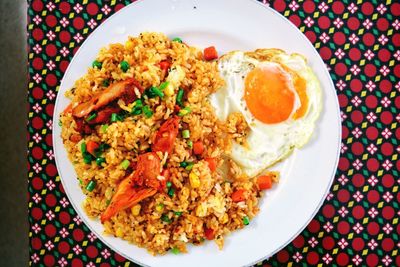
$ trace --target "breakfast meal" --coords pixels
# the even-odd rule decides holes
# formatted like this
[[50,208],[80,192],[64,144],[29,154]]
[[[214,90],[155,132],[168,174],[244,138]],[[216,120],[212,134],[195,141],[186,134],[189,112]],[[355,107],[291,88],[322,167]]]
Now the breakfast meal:
[[60,115],[61,136],[81,188],[86,197],[83,206],[89,217],[101,219],[105,234],[116,236],[146,249],[152,254],[185,253],[189,244],[198,245],[212,239],[221,250],[226,235],[233,231],[247,226],[258,213],[260,198],[279,181],[279,173],[268,168],[289,156],[293,149],[302,147],[310,139],[321,108],[321,92],[318,81],[303,56],[276,49],[259,49],[251,52],[233,51],[219,57],[216,48],[211,46],[203,50],[190,46],[179,38],[170,39],[162,33],[147,32],[128,39],[124,44],[116,43],[102,49],[86,72],[65,95],[72,101]]

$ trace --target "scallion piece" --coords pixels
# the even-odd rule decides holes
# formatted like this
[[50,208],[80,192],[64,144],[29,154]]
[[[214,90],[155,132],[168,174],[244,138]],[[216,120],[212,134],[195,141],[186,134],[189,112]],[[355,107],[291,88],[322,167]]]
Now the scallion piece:
[[182,212],[180,211],[176,211],[173,213],[177,216],[181,216],[182,214]]
[[95,189],[96,185],[96,181],[94,180],[92,180],[87,184],[86,189],[87,191],[91,192]]
[[87,152],[84,152],[83,154],[82,152],[83,160],[86,164],[90,164],[92,162],[93,158],[91,154]]
[[102,67],[102,63],[96,60],[94,62],[93,60],[92,67],[95,68],[101,69]]
[[188,162],[184,161],[180,163],[180,167],[185,168],[188,166]]
[[164,93],[163,93],[161,88],[151,87],[151,91],[152,90],[154,95],[159,96],[160,98],[164,97]]
[[134,107],[136,108],[140,108],[143,107],[143,103],[141,99],[137,99],[133,102],[135,103]]
[[81,144],[81,152],[83,153],[87,152],[86,145],[85,141],[84,143],[83,141]]
[[185,166],[185,170],[189,170],[188,171],[192,170],[192,169],[194,165],[194,163],[192,162],[188,162],[186,168]]
[[180,253],[180,250],[178,248],[174,247],[171,249],[171,252],[176,255]]
[[97,113],[95,112],[94,111],[91,115],[86,118],[87,123],[88,122],[96,118],[97,117]]
[[120,63],[120,67],[123,72],[127,72],[127,71],[130,67],[129,63],[128,62],[124,60],[125,61],[121,61]]
[[148,105],[145,105],[143,108],[143,114],[148,118],[152,117],[153,113],[153,112]]
[[108,87],[110,84],[110,80],[109,79],[105,79],[105,81],[104,79],[102,83],[103,87]]
[[182,138],[188,139],[189,137],[190,139],[190,131],[187,129],[186,129],[182,131]]
[[140,115],[142,112],[142,108],[140,107],[134,107],[131,112],[132,115]]
[[121,117],[116,113],[112,113],[111,118],[111,122],[121,121]]
[[184,116],[190,113],[191,111],[190,107],[186,107],[182,109],[178,112],[178,116]]
[[181,107],[183,106],[183,102],[182,102],[184,94],[184,90],[181,88],[179,88],[176,99],[176,103]]
[[106,143],[102,143],[99,145],[99,149],[98,147],[99,152],[104,152],[106,149],[111,148],[109,147],[111,146]]
[[102,133],[105,133],[109,125],[107,124],[103,124],[105,125],[101,125],[100,129]]
[[122,169],[127,170],[130,165],[130,161],[126,159],[122,161],[120,165]]
[[246,216],[244,216],[242,220],[243,220],[243,224],[246,225],[248,225],[250,222],[249,218]]
[[102,166],[102,163],[105,163],[106,161],[104,157],[97,157],[96,159],[96,163],[98,166]]
[[182,43],[183,42],[181,38],[177,37],[176,37],[171,40],[175,42]]
[[193,146],[193,141],[192,140],[188,140],[187,144],[189,148],[191,148],[192,150]]
[[171,197],[173,197],[175,193],[175,189],[172,187],[170,187],[168,191],[168,195]]
[[172,185],[172,184],[169,180],[166,184],[167,188],[171,187]]
[[167,82],[163,82],[159,85],[158,89],[160,90],[164,90],[169,84],[169,81],[165,81]]
[[173,221],[165,214],[163,214],[160,219],[164,222],[169,224],[170,223]]

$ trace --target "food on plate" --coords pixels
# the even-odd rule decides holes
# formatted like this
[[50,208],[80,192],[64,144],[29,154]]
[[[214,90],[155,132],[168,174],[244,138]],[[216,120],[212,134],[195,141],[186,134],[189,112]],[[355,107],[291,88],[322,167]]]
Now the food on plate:
[[222,56],[218,61],[219,72],[225,81],[225,85],[219,90],[211,95],[211,102],[219,119],[224,120],[232,120],[232,113],[240,117],[235,120],[241,120],[245,125],[242,136],[233,142],[230,155],[231,159],[237,163],[245,175],[252,177],[259,174],[268,167],[288,156],[293,149],[302,147],[310,138],[321,109],[321,90],[317,79],[308,65],[304,57],[298,54],[288,54],[278,49],[259,49],[253,52],[234,51]]
[[[218,59],[217,49],[213,46],[200,50],[185,43],[179,38],[169,39],[164,34],[148,32],[128,39],[124,44],[116,43],[102,49],[86,72],[65,95],[71,99],[70,105],[61,113],[60,120],[62,129],[61,136],[83,191],[87,197],[82,205],[89,216],[100,220],[104,227],[105,234],[113,235],[145,248],[152,254],[187,252],[187,244],[200,244],[207,240],[213,240],[222,249],[226,234],[249,225],[259,210],[258,206],[261,195],[279,181],[279,173],[264,168],[283,158],[293,147],[299,147],[305,143],[311,133],[319,108],[319,88],[314,76],[302,57],[297,55],[289,55],[277,50],[259,50],[250,53],[232,52]],[[258,101],[253,94],[273,100]],[[284,102],[277,111],[273,101]],[[260,108],[269,108],[268,115],[260,112]],[[276,91],[284,91],[283,95]]]

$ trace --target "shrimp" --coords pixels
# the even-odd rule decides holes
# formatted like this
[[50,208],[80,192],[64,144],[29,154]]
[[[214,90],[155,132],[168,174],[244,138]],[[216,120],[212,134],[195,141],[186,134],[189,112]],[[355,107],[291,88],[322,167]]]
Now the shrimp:
[[136,170],[120,182],[116,192],[112,198],[110,204],[102,214],[100,218],[102,223],[109,220],[112,216],[116,215],[120,211],[132,206],[144,199],[153,196],[158,191],[162,191],[162,183],[156,178],[160,173],[160,169],[161,161],[155,152],[149,152],[139,156],[138,158]]
[[135,86],[141,94],[143,91],[143,89],[137,81],[133,78],[128,79],[123,81],[117,82],[111,85],[106,89],[98,94],[88,101],[81,103],[72,109],[72,115],[78,118],[82,118],[88,115],[93,111],[97,110],[115,100],[119,98],[123,97],[127,100],[133,101],[135,96],[134,90]]

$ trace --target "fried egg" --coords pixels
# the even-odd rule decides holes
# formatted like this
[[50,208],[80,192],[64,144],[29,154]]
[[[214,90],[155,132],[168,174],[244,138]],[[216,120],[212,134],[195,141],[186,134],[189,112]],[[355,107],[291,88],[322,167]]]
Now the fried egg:
[[321,91],[319,82],[303,56],[296,54],[288,54],[281,50],[275,49],[260,49],[253,52],[245,52],[237,51],[228,53],[219,59],[218,66],[221,77],[225,80],[225,86],[210,96],[210,101],[215,110],[216,114],[220,120],[226,120],[229,114],[233,112],[241,112],[249,127],[249,131],[245,144],[233,143],[229,156],[238,164],[247,176],[252,177],[260,173],[267,168],[278,162],[290,154],[294,148],[299,148],[308,142],[313,132],[314,126],[321,109]]

